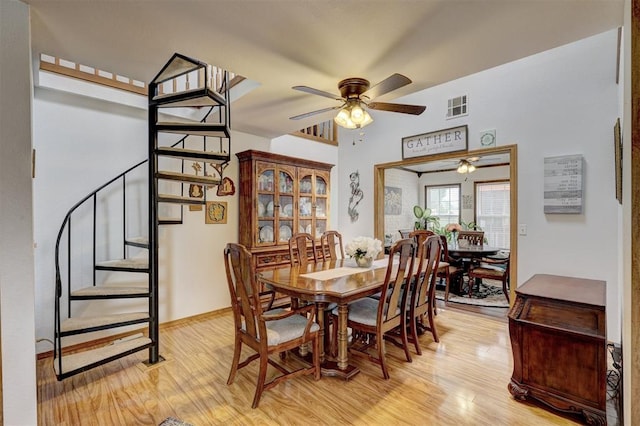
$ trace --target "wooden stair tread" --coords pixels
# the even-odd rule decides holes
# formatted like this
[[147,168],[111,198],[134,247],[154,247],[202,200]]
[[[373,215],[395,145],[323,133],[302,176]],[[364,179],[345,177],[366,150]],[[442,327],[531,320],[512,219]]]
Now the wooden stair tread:
[[158,122],[155,129],[159,132],[191,135],[206,136],[228,138],[230,134],[229,130],[225,124],[217,124],[197,122],[190,123],[182,122]]
[[103,327],[127,322],[148,320],[150,315],[146,312],[132,312],[132,313],[104,315],[91,317],[75,317],[69,318],[61,322],[61,332],[65,333],[66,332]]
[[148,270],[149,266],[148,259],[144,258],[144,259],[135,258],[133,259],[121,259],[99,262],[96,263],[96,269],[100,269],[119,270],[117,269],[130,270],[143,271]]
[[158,107],[194,107],[226,105],[226,101],[224,97],[215,91],[208,88],[195,88],[197,89],[188,90],[180,92],[156,95],[151,102],[155,103]]
[[157,155],[174,157],[176,158],[190,160],[199,160],[219,164],[228,162],[230,159],[229,153],[221,152],[205,151],[181,148],[177,147],[160,147],[156,149]]
[[159,194],[157,200],[158,202],[171,203],[185,204],[200,205],[204,205],[205,201],[201,198],[196,198],[185,196],[181,196],[166,194]]
[[131,237],[126,239],[125,242],[126,244],[130,245],[144,248],[148,248],[149,244],[149,242],[148,237],[144,236],[141,236],[137,237]]
[[174,180],[192,183],[197,183],[209,185],[217,185],[221,184],[221,180],[218,178],[210,176],[199,176],[192,174],[181,173],[177,172],[164,171],[160,171],[156,173],[156,177],[159,179]]
[[68,375],[79,370],[87,369],[91,368],[94,364],[98,364],[103,361],[116,359],[130,353],[132,353],[150,346],[153,342],[147,337],[140,337],[132,339],[119,341],[106,346],[90,350],[62,356],[62,371],[59,371],[59,358],[54,358],[54,369],[57,376]]
[[70,297],[92,297],[111,296],[142,295],[146,296],[150,293],[147,287],[137,286],[129,286],[125,287],[103,285],[99,286],[91,286],[79,289],[70,293]]
[[158,219],[159,224],[162,225],[178,225],[183,223],[183,220],[179,217],[163,217]]

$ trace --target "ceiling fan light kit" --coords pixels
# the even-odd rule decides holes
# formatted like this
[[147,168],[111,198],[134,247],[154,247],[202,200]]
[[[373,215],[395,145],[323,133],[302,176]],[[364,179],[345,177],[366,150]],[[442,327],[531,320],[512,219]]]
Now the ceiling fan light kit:
[[344,128],[351,129],[361,128],[373,122],[372,118],[364,107],[374,110],[378,110],[416,115],[420,115],[426,108],[425,106],[410,105],[380,102],[368,102],[368,101],[411,83],[411,80],[404,76],[396,73],[370,88],[369,80],[361,78],[347,78],[338,83],[340,96],[306,86],[295,86],[291,88],[307,93],[313,94],[345,102],[341,106],[325,108],[315,111],[298,115],[290,118],[295,120],[304,118],[339,108],[340,110],[334,119],[335,123]]
[[468,161],[464,159],[461,159],[459,163],[457,170],[457,172],[462,174],[467,173],[471,173],[475,171],[476,167]]
[[352,100],[348,100],[346,105],[340,110],[334,119],[335,122],[342,127],[349,129],[361,128],[373,122],[373,120],[368,112],[362,108],[360,100],[356,99]]

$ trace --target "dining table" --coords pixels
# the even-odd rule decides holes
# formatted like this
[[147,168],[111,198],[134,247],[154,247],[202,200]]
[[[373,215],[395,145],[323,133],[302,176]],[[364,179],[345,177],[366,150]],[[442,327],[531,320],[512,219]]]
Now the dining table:
[[493,247],[486,245],[472,245],[462,246],[457,243],[448,244],[448,251],[450,256],[462,258],[468,258],[472,259],[495,255],[500,251],[500,248]]
[[[258,280],[274,291],[287,295],[294,299],[315,303],[317,307],[316,320],[320,327],[319,345],[322,375],[335,376],[348,380],[361,371],[355,366],[348,363],[348,336],[347,327],[349,303],[374,294],[380,291],[383,285],[389,260],[385,257],[374,261],[370,267],[358,267],[353,259],[337,259],[304,265],[284,266],[258,271],[256,276]],[[324,348],[324,328],[325,308],[331,303],[337,304],[337,357],[333,360],[328,348]]]
[[[451,258],[456,258],[461,259],[463,271],[463,275],[468,274],[471,264],[484,257],[496,256],[501,249],[496,247],[492,247],[487,245],[460,245],[458,240],[456,242],[448,244],[448,253]],[[482,279],[476,279],[477,284]],[[456,293],[462,290],[461,287]]]

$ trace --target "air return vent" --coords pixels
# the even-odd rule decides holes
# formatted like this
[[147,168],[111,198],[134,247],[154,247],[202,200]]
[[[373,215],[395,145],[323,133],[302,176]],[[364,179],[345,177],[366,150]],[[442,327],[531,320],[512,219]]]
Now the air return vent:
[[448,100],[447,117],[448,119],[467,115],[467,95],[462,95]]

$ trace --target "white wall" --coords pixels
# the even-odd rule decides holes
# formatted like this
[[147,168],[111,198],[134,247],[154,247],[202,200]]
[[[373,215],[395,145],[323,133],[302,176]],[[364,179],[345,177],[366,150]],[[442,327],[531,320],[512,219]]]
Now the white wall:
[[[75,203],[107,181],[137,163],[147,158],[147,110],[57,90],[36,88],[34,102],[34,146],[37,150],[37,177],[34,181],[34,223],[36,248],[36,337],[53,338],[55,268],[54,264],[54,249],[57,234],[66,213]],[[225,308],[230,305],[222,255],[224,244],[238,240],[238,163],[235,153],[247,149],[269,150],[269,139],[232,131],[232,159],[224,174],[232,178],[236,185],[236,195],[217,198],[215,189],[206,194],[209,200],[219,199],[228,202],[229,213],[227,225],[208,225],[204,223],[204,211],[191,211],[184,207],[184,224],[160,226],[160,321],[164,322]],[[139,184],[128,200],[128,207],[136,207],[140,214],[129,219],[128,236],[137,236],[137,228],[146,236],[146,165],[138,176]],[[98,283],[122,281],[145,282],[147,275],[98,272]],[[75,315],[94,309],[102,310],[110,301],[74,303]],[[105,237],[98,256],[114,255],[120,251],[117,244]],[[132,299],[119,304],[126,310],[146,310],[146,301]],[[76,242],[85,257],[91,253],[91,238],[82,241],[78,238]],[[108,223],[109,230],[118,236],[121,231],[121,220],[117,219]],[[91,284],[91,269],[82,271],[82,285]],[[37,346],[38,352],[52,350],[50,342],[42,342]],[[118,210],[120,192],[114,188],[112,198]],[[99,204],[99,212],[107,208]]]
[[413,213],[413,206],[420,204],[420,188],[419,181],[415,173],[397,169],[390,169],[385,172],[385,187],[399,188],[402,193],[402,202],[401,213],[397,215],[384,214],[385,230],[385,235],[391,235],[391,242],[394,242],[401,238],[399,231],[401,229],[412,229],[415,225],[416,218]]
[[37,421],[34,328],[34,270],[32,216],[31,161],[31,86],[31,71],[29,7],[22,2],[11,0],[1,0],[0,5],[0,246],[0,310],[2,361],[2,421],[8,425],[36,425]]
[[[469,125],[469,150],[480,149],[479,132],[496,128],[497,145],[518,144],[518,222],[528,226],[528,235],[518,238],[518,284],[522,283],[536,273],[545,273],[599,279],[607,282],[608,339],[620,341],[618,255],[619,257],[617,203],[614,190],[613,126],[618,115],[618,88],[615,82],[617,31],[613,30],[584,40],[435,87],[392,101],[427,105],[427,111],[418,117],[377,111],[372,112],[374,123],[364,129],[364,141],[351,144],[355,131],[340,130],[340,181],[345,182],[350,171],[359,169],[364,193],[361,210],[371,212],[373,208],[373,164],[401,160],[401,138],[465,124]],[[545,157],[581,153],[585,159],[584,182],[584,213],[579,215],[544,215],[543,210],[543,162]],[[341,205],[339,212],[341,228],[347,241],[358,235],[371,235],[373,231],[373,214],[361,214],[359,221],[353,224],[345,220],[348,189],[342,185],[339,196]],[[445,120],[447,99],[464,94],[468,95],[469,115],[461,118]]]

